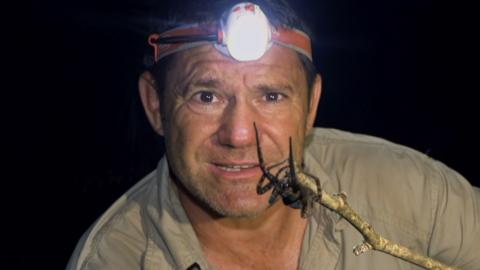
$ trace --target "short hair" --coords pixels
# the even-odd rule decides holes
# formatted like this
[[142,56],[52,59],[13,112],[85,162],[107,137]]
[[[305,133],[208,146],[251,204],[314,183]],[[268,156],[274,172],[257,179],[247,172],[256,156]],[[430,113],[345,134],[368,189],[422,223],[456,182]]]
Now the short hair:
[[[189,24],[198,23],[210,23],[219,19],[224,11],[236,4],[245,1],[233,0],[208,0],[204,1],[194,0],[180,0],[169,8],[167,14],[161,11],[157,13],[153,12],[150,19],[150,29],[151,33],[160,33],[173,28]],[[303,20],[302,21],[286,0],[250,0],[249,2],[259,5],[273,26],[279,26],[283,25],[301,30],[311,37],[312,35],[310,29]],[[165,88],[165,76],[175,54],[169,55],[161,59],[155,63],[151,54],[145,57],[145,64],[154,77],[159,96],[162,96],[162,89]],[[300,61],[305,72],[309,97],[317,74],[317,70],[312,62],[304,55],[297,52]]]

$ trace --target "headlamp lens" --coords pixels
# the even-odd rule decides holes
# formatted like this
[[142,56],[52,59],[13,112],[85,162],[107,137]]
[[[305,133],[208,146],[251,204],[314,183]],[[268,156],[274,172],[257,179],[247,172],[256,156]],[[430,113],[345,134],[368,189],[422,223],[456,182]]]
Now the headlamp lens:
[[234,6],[230,11],[225,24],[223,25],[224,29],[225,42],[230,55],[235,59],[239,61],[246,61],[257,60],[263,55],[270,45],[271,33],[271,28],[267,18],[260,8],[256,5],[249,3],[242,3]]

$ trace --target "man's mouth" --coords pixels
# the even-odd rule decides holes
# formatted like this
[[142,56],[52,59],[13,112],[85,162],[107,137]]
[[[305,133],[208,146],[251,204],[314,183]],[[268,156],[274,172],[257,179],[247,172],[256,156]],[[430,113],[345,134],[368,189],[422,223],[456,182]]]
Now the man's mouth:
[[231,178],[235,179],[246,178],[253,178],[251,177],[257,178],[261,176],[261,171],[258,163],[252,162],[236,162],[234,163],[210,163],[209,170],[214,174],[222,178]]
[[258,164],[253,164],[235,165],[217,164],[214,165],[216,166],[222,170],[229,172],[238,172],[242,170],[247,169],[253,168],[258,166]]

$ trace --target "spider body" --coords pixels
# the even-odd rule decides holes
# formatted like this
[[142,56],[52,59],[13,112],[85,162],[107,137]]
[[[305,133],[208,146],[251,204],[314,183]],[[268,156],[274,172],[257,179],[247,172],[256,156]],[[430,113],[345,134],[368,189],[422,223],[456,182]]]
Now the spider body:
[[[312,175],[303,172],[300,166],[294,161],[291,136],[289,139],[289,157],[284,160],[267,167],[264,162],[263,156],[259,140],[258,131],[254,122],[257,145],[257,153],[259,160],[259,165],[263,173],[263,174],[257,185],[257,194],[263,194],[272,189],[271,195],[269,199],[269,204],[274,204],[280,196],[285,204],[293,208],[302,208],[301,216],[305,218],[311,216],[314,202],[319,202],[321,198],[320,180]],[[275,174],[271,172],[272,169],[284,165]],[[312,189],[310,187],[314,184],[316,188]],[[264,185],[265,180],[269,181]]]

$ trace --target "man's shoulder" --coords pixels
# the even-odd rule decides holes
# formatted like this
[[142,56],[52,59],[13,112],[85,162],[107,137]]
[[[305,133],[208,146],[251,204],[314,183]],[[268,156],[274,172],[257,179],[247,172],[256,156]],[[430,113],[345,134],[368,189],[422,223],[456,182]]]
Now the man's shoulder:
[[[338,175],[347,172],[355,172],[353,176],[360,176],[367,177],[371,179],[379,178],[384,182],[394,185],[399,182],[403,185],[412,180],[414,185],[421,185],[426,184],[435,186],[450,184],[458,183],[463,184],[468,184],[468,181],[457,172],[440,161],[434,159],[426,154],[407,146],[395,143],[385,139],[373,136],[349,132],[336,129],[320,128],[315,128],[307,138],[307,153],[315,159],[317,164],[321,164],[322,167],[329,172],[334,172]],[[427,184],[421,181],[427,181]]]
[[375,137],[332,129],[317,128],[313,131],[307,142],[306,161],[308,169],[324,176],[324,190],[331,193],[346,192],[349,204],[382,235],[391,240],[412,247],[442,261],[471,269],[473,265],[478,265],[478,256],[471,250],[478,250],[479,226],[478,220],[480,205],[479,190],[472,187],[469,182],[458,173],[444,164],[414,149]]
[[413,170],[420,171],[425,169],[430,170],[437,166],[438,161],[431,158],[425,154],[407,146],[398,144],[379,137],[349,132],[336,129],[322,128],[314,128],[307,139],[307,151],[310,153],[325,166],[330,166],[338,169],[339,162],[347,162],[351,165],[367,166],[370,165],[375,166],[376,170],[385,169],[393,169],[398,166],[404,168],[406,166]]
[[407,146],[402,145],[377,137],[343,131],[335,129],[315,128],[308,139],[307,154],[315,161],[310,163],[319,165],[332,178],[338,182],[339,188],[348,188],[356,185],[382,187],[382,192],[390,190],[397,191],[399,187],[413,189],[408,191],[412,194],[418,192],[425,196],[424,192],[432,194],[443,185],[458,183],[464,184],[468,183],[461,175],[441,162],[434,159],[425,154]]
[[321,128],[317,127],[312,129],[311,133],[307,136],[307,142],[314,145],[333,146],[361,147],[385,147],[393,150],[400,151],[417,152],[417,151],[404,145],[398,144],[380,137],[352,132],[331,128]]
[[[432,214],[437,194],[444,179],[444,175],[450,171],[446,166],[422,153],[406,146],[401,145],[376,137],[333,129],[316,128],[309,137],[307,152],[310,159],[309,166],[319,166],[322,170],[308,169],[322,173],[327,180],[325,190],[333,193],[347,192],[349,203],[362,215],[374,223],[392,227],[404,231],[406,235],[411,235],[425,243],[428,238],[433,220]],[[456,178],[447,181],[456,182]]]
[[[76,248],[70,259],[67,269],[128,269],[129,266],[124,264],[127,262],[131,263],[131,260],[124,260],[125,258],[131,259],[132,255],[136,252],[140,253],[144,249],[146,238],[141,218],[142,210],[152,198],[152,192],[155,192],[156,180],[157,171],[153,171],[141,180],[131,188],[103,213],[82,237],[78,243]],[[109,264],[107,268],[101,262],[116,263],[116,267]],[[136,257],[140,259],[141,255]],[[130,254],[123,254],[126,252]]]

